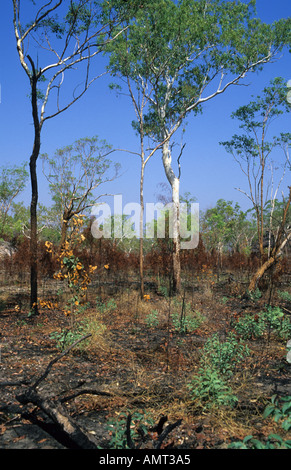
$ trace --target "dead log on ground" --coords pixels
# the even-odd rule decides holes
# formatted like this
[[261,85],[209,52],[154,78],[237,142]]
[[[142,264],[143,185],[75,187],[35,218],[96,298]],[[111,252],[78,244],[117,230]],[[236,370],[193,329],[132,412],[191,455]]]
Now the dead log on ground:
[[[53,365],[68,353],[75,345],[91,336],[90,333],[74,342],[71,346],[49,363],[44,373],[38,378],[36,382],[23,393],[16,396],[16,398],[22,405],[26,405],[30,403],[36,406],[44,412],[60,429],[69,439],[72,443],[73,447],[81,449],[97,449],[98,447],[93,437],[89,436],[71,417],[58,398],[51,398],[44,395],[37,391],[37,388],[40,384],[48,375]],[[66,401],[68,401],[70,397],[66,397]],[[97,389],[94,394],[98,394]],[[105,392],[101,392],[103,395]]]

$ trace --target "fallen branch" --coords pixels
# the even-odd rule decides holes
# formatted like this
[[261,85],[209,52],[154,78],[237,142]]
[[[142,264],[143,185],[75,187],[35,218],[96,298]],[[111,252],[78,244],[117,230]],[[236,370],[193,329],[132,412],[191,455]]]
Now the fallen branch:
[[42,398],[39,393],[31,389],[25,393],[16,397],[19,402],[24,405],[31,403],[40,408],[46,415],[52,419],[69,438],[75,448],[82,449],[98,449],[97,443],[93,442],[93,437],[89,438],[85,431],[72,419],[68,413],[60,403],[51,399]]
[[35,390],[38,386],[48,375],[51,369],[54,364],[65,356],[74,347],[79,343],[84,340],[91,336],[91,334],[90,333],[82,337],[77,340],[70,346],[58,356],[49,363],[45,371],[41,377],[30,387],[31,390]]
[[80,449],[97,449],[98,447],[93,437],[89,437],[85,431],[74,421],[58,399],[53,399],[42,396],[36,389],[39,385],[48,375],[53,365],[68,353],[75,345],[92,335],[88,334],[77,340],[68,348],[49,363],[44,373],[38,378],[36,382],[23,393],[16,396],[16,398],[21,404],[26,405],[31,403],[39,408],[50,418],[51,418],[66,435],[72,443],[72,447]]
[[104,396],[108,397],[112,397],[114,395],[109,392],[102,391],[94,389],[82,389],[70,395],[60,398],[59,401],[60,403],[64,403],[69,401],[77,397],[85,394],[94,395]]
[[4,387],[15,386],[28,385],[28,381],[26,380],[21,380],[19,381],[10,381],[0,382],[0,388]]

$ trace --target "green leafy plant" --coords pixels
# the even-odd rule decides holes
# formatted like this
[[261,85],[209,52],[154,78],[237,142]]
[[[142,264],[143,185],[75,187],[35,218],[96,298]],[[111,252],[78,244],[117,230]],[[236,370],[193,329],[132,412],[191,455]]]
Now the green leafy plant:
[[[271,402],[266,408],[263,415],[264,418],[271,416],[273,417],[275,422],[277,423],[281,422],[282,429],[286,431],[291,431],[291,396],[282,397],[279,399],[276,394],[271,397]],[[280,406],[280,402],[283,404]]]
[[233,333],[231,333],[226,337],[225,341],[221,341],[218,334],[214,334],[204,345],[202,357],[201,361],[204,366],[216,369],[220,373],[228,376],[232,375],[233,371],[238,364],[240,362],[249,354],[249,350],[243,341],[237,339]]
[[79,321],[74,323],[73,327],[69,328],[64,328],[59,331],[51,333],[50,337],[56,341],[56,347],[62,351],[68,347],[83,336],[90,334],[91,336],[90,338],[83,341],[76,346],[77,350],[82,351],[90,348],[90,350],[100,347],[102,349],[104,346],[104,342],[103,337],[106,330],[106,327],[99,318],[95,316],[93,318],[92,316]]
[[200,362],[201,366],[198,373],[193,379],[188,386],[192,398],[197,400],[203,407],[210,408],[214,405],[223,406],[229,406],[233,407],[238,401],[231,388],[227,383],[227,379],[232,375],[235,368],[249,353],[247,346],[242,341],[238,341],[233,333],[232,333],[222,342],[217,334],[213,335],[205,344],[202,353]]
[[288,339],[291,334],[291,325],[290,320],[279,307],[268,307],[265,312],[262,313],[262,318],[265,323],[267,328],[269,332],[274,331],[281,339]]
[[249,339],[258,338],[262,337],[266,329],[265,323],[259,315],[247,314],[239,318],[237,322],[234,326],[236,333],[244,339]]
[[214,405],[230,406],[233,407],[237,403],[238,399],[233,393],[231,387],[228,386],[221,376],[218,370],[209,368],[199,368],[199,372],[188,385],[190,391],[190,395],[193,400],[197,400],[200,405],[207,408],[210,408]]
[[114,311],[117,307],[116,303],[114,299],[110,299],[106,302],[102,301],[102,300],[98,295],[96,298],[96,305],[99,313],[104,314],[102,313],[107,313],[111,311]]
[[190,303],[181,303],[176,300],[174,303],[175,311],[171,314],[171,318],[174,328],[177,332],[182,333],[192,332],[196,330],[200,327],[204,320],[203,315],[198,311],[193,311]]
[[168,297],[168,288],[165,286],[159,286],[158,289],[158,293],[163,296],[166,297]]
[[234,326],[236,332],[244,339],[253,339],[260,338],[268,331],[277,334],[280,338],[285,339],[289,338],[291,333],[291,325],[290,320],[279,307],[267,307],[266,310],[255,315],[251,313],[240,317]]
[[74,329],[71,329],[65,328],[58,332],[58,331],[51,333],[50,338],[55,339],[57,348],[63,351],[77,340],[81,338],[85,333],[84,334],[84,329],[82,325],[76,325],[75,324]]
[[[272,417],[276,423],[281,423],[282,430],[290,431],[291,427],[291,396],[282,397],[279,399],[277,395],[273,395],[270,402],[265,409],[263,414],[263,418]],[[270,434],[264,442],[257,439],[250,435],[245,437],[242,441],[234,442],[229,445],[229,448],[240,449],[291,449],[291,439],[284,440],[284,438],[277,434]]]
[[281,299],[288,302],[291,302],[291,294],[289,292],[285,291],[278,291],[278,294]]
[[[115,418],[110,419],[107,423],[107,428],[109,432],[110,436],[109,447],[112,449],[128,449],[126,434],[126,427],[128,415],[130,413],[122,412],[117,419]],[[131,437],[133,441],[138,439],[141,435],[145,436],[148,432],[148,428],[153,426],[154,422],[150,415],[146,413],[134,412],[131,416]]]
[[251,300],[253,300],[255,302],[259,300],[262,296],[262,293],[261,292],[257,287],[254,291],[250,292],[249,291],[247,292]]
[[159,322],[159,312],[156,310],[152,310],[151,313],[148,314],[145,320],[148,327],[150,328],[154,328],[158,326]]
[[270,434],[265,442],[260,441],[260,440],[255,438],[251,435],[244,437],[243,441],[231,443],[228,448],[237,449],[287,449],[291,448],[291,440],[285,440],[280,436],[276,434]]

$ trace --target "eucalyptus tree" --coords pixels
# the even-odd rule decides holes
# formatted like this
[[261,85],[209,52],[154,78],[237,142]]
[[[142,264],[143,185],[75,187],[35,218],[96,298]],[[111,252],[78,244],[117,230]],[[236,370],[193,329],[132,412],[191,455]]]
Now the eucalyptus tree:
[[[239,107],[231,116],[239,120],[242,133],[234,135],[231,140],[221,143],[234,158],[239,165],[247,181],[248,189],[237,189],[245,194],[251,202],[255,216],[261,265],[252,278],[249,287],[249,291],[253,291],[256,287],[259,280],[267,270],[275,264],[281,257],[283,249],[291,236],[291,231],[287,224],[291,197],[291,185],[288,189],[288,195],[282,200],[280,211],[278,211],[278,192],[286,173],[289,178],[290,164],[288,151],[291,141],[289,133],[283,133],[271,139],[267,139],[269,129],[274,120],[285,113],[291,112],[287,102],[287,88],[285,82],[281,77],[277,77],[267,86],[263,89],[262,93],[246,105]],[[266,231],[275,238],[272,247],[269,239],[269,245],[266,252],[264,241]],[[275,179],[275,167],[279,173]]]
[[221,269],[222,267],[222,252],[235,252],[240,246],[244,246],[248,237],[251,227],[251,223],[247,218],[247,213],[242,211],[238,203],[233,203],[233,201],[226,201],[222,199],[219,199],[214,207],[206,210],[203,216],[202,231],[204,244],[207,250],[216,249],[218,257],[217,267]]
[[55,209],[58,214],[61,225],[61,230],[60,247],[64,244],[69,226],[70,222],[74,216],[81,214],[93,206],[102,195],[95,192],[105,183],[113,180],[118,174],[119,164],[115,164],[113,170],[113,164],[107,157],[112,151],[110,145],[95,136],[91,138],[83,138],[76,141],[72,144],[55,151],[54,156],[50,157],[46,154],[41,155],[43,163],[43,171],[48,181]]
[[[13,8],[13,22],[16,45],[20,63],[28,79],[34,130],[34,139],[32,151],[30,158],[30,169],[31,189],[32,193],[30,210],[31,286],[31,309],[33,313],[38,314],[37,301],[37,205],[38,201],[37,160],[40,153],[41,141],[41,135],[44,123],[61,114],[81,98],[95,80],[103,74],[104,70],[96,71],[94,58],[99,54],[106,43],[114,39],[113,29],[127,9],[126,2],[114,0],[115,8],[106,22],[103,21],[103,1],[85,0],[41,0],[37,2],[33,0],[23,8],[22,0],[12,0]],[[80,73],[84,75],[80,85]],[[27,18],[28,14],[31,18],[29,22]],[[79,72],[74,74],[75,69]]]
[[203,104],[225,92],[230,86],[239,84],[248,73],[258,69],[275,57],[285,44],[290,42],[290,20],[281,20],[271,25],[266,24],[255,17],[255,0],[246,3],[241,1],[201,0],[145,0],[131,20],[121,26],[117,31],[121,33],[111,47],[111,66],[117,71],[135,80],[141,90],[144,84],[150,84],[144,89],[149,103],[144,120],[143,131],[162,151],[162,158],[165,174],[171,187],[174,211],[173,244],[173,291],[180,291],[179,187],[180,183],[180,164],[178,174],[174,172],[171,139],[190,114],[196,114],[202,111]]
[[132,23],[128,29],[124,24],[124,34],[122,43],[115,44],[111,43],[105,48],[106,54],[111,53],[108,69],[111,74],[117,82],[110,84],[110,88],[114,89],[120,94],[126,94],[130,99],[136,118],[131,124],[139,139],[139,148],[137,152],[127,150],[127,152],[140,159],[140,169],[139,192],[140,205],[139,224],[139,264],[140,290],[141,298],[144,299],[144,182],[146,165],[160,147],[159,144],[152,147],[147,146],[147,142],[145,128],[145,119],[146,113],[149,107],[149,98],[153,91],[153,87],[148,77],[144,74],[140,75],[140,66],[136,61],[136,55],[137,51],[132,51],[133,44],[131,42],[131,29],[133,26]]

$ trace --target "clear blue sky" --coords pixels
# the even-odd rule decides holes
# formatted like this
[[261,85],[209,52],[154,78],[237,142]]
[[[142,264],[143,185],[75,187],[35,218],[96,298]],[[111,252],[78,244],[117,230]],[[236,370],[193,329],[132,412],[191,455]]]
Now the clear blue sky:
[[[247,185],[238,166],[218,143],[229,139],[238,129],[238,123],[230,119],[230,114],[251,99],[252,94],[257,95],[275,76],[282,76],[286,81],[291,79],[290,55],[286,49],[276,63],[266,65],[262,72],[250,74],[243,82],[250,86],[229,88],[225,93],[206,104],[202,115],[197,117],[189,117],[184,140],[186,144],[182,159],[181,193],[188,191],[197,198],[202,210],[212,206],[221,198],[236,201],[245,209],[250,207],[247,198],[233,188],[238,187],[247,189]],[[131,127],[131,121],[135,118],[130,100],[125,97],[118,97],[108,89],[108,83],[112,81],[109,77],[103,77],[94,84],[79,102],[59,116],[47,122],[43,127],[41,152],[52,155],[56,149],[72,143],[79,138],[97,135],[116,148],[126,148],[133,151],[138,151],[138,142]],[[0,116],[0,147],[1,165],[18,164],[29,160],[33,142],[33,130],[31,112],[28,96],[29,91],[28,80],[20,65],[16,49],[12,19],[12,0],[2,0],[1,5],[0,30],[0,73],[1,93]],[[123,195],[123,203],[139,202],[139,181],[140,163],[138,157],[119,152],[114,154],[113,159],[121,163],[123,175],[113,183],[106,185],[104,191]],[[155,202],[159,184],[166,182],[161,160],[161,153],[157,153],[150,161],[146,169],[145,182],[145,202]],[[291,16],[291,0],[257,0],[257,8],[258,16],[267,23]],[[39,203],[50,204],[47,182],[42,174],[41,161],[38,165],[39,189]],[[275,124],[271,134],[290,131],[291,118],[289,114]],[[21,197],[28,206],[30,202],[30,183]],[[176,139],[179,144],[181,134],[177,134]],[[24,0],[22,10],[28,2]],[[288,182],[286,178],[285,189]]]

